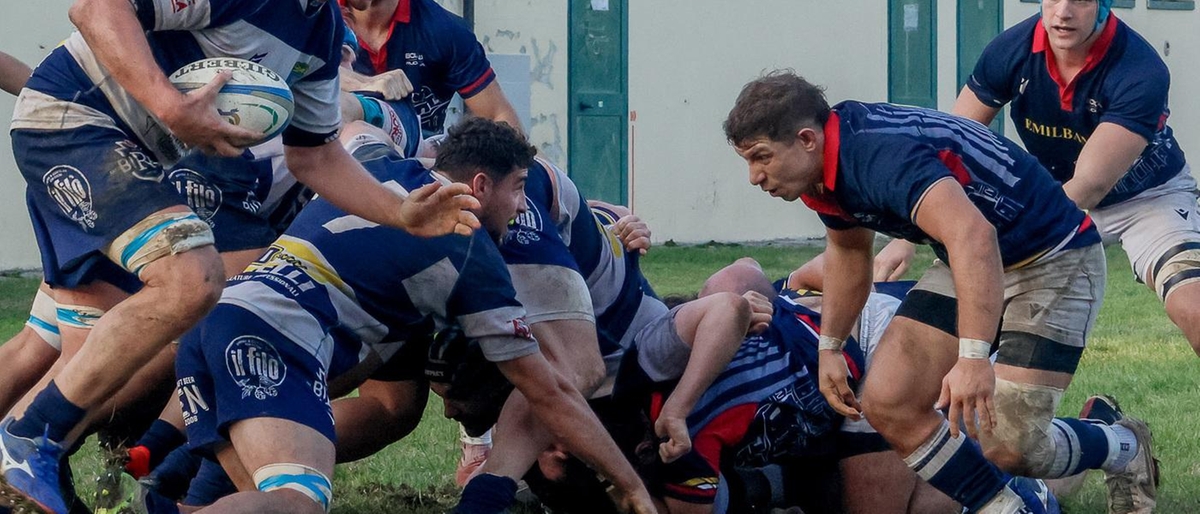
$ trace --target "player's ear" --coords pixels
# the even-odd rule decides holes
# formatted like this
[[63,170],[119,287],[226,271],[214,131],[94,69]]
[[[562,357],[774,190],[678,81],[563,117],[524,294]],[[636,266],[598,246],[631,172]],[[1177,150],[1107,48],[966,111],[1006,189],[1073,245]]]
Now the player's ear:
[[813,128],[809,127],[802,127],[797,133],[796,138],[796,142],[802,145],[806,151],[820,150],[817,146],[819,142],[817,131]]
[[470,184],[475,195],[476,196],[485,195],[489,193],[494,184],[490,177],[486,173],[479,169],[472,177]]

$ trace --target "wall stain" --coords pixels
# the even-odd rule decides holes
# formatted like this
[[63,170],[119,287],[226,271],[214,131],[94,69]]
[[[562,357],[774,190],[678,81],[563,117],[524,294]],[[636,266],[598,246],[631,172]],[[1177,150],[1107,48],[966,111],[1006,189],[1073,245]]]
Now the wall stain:
[[563,147],[564,141],[559,118],[557,113],[546,114],[542,113],[533,116],[530,127],[531,137],[533,132],[538,132],[541,137],[531,138],[543,140],[538,146],[540,155],[561,166],[566,166],[566,153]]
[[557,53],[558,48],[554,40],[550,40],[547,45],[547,48],[544,54],[541,50],[539,42],[537,38],[531,38],[530,43],[533,51],[531,71],[531,80],[536,83],[539,82],[544,84],[548,88],[553,90],[554,86],[551,75],[554,69],[554,59]]

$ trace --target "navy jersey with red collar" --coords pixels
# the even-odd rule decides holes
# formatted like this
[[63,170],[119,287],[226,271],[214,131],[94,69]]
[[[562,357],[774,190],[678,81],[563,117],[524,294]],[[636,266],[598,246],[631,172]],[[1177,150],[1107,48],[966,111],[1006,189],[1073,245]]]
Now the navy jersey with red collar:
[[1065,182],[1073,177],[1080,151],[1100,123],[1114,123],[1144,138],[1149,144],[1135,163],[1098,205],[1102,207],[1126,200],[1145,190],[1162,184],[1180,172],[1185,162],[1184,154],[1166,121],[1169,115],[1168,103],[1169,71],[1152,46],[1123,22],[1111,15],[1090,51],[1084,69],[1070,82],[1062,81],[1039,14],[1001,33],[983,52],[967,85],[983,103],[997,108],[1011,102],[1010,112],[1017,131],[1027,150],[1039,159],[1057,180]]
[[933,110],[887,104],[871,104],[849,101],[835,105],[825,129],[823,193],[801,196],[805,204],[819,213],[824,224],[833,230],[860,226],[920,244],[930,244],[939,258],[950,264],[944,246],[924,233],[915,223],[915,212],[930,186],[944,179],[954,179],[996,231],[1003,265],[1010,269],[1063,250],[1099,243],[1100,238],[1091,220],[1068,199],[1061,187],[1030,154],[976,122]]
[[495,75],[481,45],[462,19],[446,10],[432,0],[400,0],[391,21],[392,27],[386,43],[379,49],[368,48],[359,37],[359,43],[364,51],[359,52],[353,66],[357,72],[373,75],[396,69],[403,70],[414,89],[409,97],[421,120],[421,127],[427,134],[440,133],[445,120],[446,108],[456,92],[466,99],[480,92],[495,80]]

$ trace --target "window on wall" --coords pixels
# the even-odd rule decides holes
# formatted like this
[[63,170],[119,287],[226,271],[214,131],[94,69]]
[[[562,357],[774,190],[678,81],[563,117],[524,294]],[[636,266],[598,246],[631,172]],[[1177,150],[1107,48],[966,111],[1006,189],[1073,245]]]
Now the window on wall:
[[1195,0],[1147,0],[1147,9],[1174,10],[1195,10]]

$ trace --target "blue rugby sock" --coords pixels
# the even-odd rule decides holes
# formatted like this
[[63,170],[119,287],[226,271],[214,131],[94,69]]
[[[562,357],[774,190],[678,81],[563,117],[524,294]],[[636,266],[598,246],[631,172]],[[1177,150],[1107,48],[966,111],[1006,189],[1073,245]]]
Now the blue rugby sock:
[[986,459],[977,443],[961,433],[958,438],[951,437],[948,422],[942,421],[941,425],[923,445],[904,459],[910,468],[931,485],[960,503],[970,511],[976,511],[997,495],[1005,486],[1010,477]]
[[202,464],[203,459],[186,448],[180,447],[169,453],[162,463],[152,471],[149,477],[154,485],[154,489],[160,494],[169,499],[176,500],[183,498],[188,491],[192,478],[196,476]]
[[188,506],[205,506],[210,505],[223,497],[237,492],[237,488],[218,462],[207,458],[202,460],[199,471],[193,480],[182,503]]
[[11,424],[10,430],[13,435],[29,438],[36,438],[45,434],[54,442],[61,443],[84,417],[87,412],[82,408],[75,405],[65,398],[54,381],[51,381],[47,387],[38,394],[21,419],[17,420]]
[[149,469],[153,471],[172,451],[186,443],[186,436],[175,427],[166,421],[159,419],[153,422],[135,445],[145,447],[149,452]]
[[501,514],[514,502],[517,485],[511,478],[486,473],[477,476],[470,481],[464,489],[460,501],[453,512],[457,514]]

